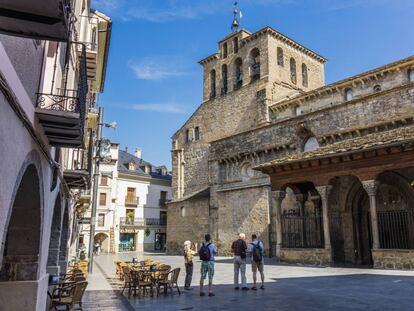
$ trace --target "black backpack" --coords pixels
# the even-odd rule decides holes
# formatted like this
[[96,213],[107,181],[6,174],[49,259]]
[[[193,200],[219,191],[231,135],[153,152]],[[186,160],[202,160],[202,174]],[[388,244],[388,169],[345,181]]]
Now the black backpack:
[[209,246],[212,243],[204,244],[204,242],[199,250],[199,254],[200,260],[205,261],[209,261],[211,257],[210,248],[209,250]]
[[253,247],[252,257],[254,262],[261,262],[263,258],[262,253],[262,249],[260,245],[260,241],[256,242],[258,243],[251,243]]

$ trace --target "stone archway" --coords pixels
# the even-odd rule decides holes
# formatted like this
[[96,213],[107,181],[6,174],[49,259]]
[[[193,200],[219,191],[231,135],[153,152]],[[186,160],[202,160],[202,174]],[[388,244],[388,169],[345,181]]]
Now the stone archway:
[[108,234],[104,233],[97,233],[94,238],[94,243],[99,242],[101,246],[101,250],[100,251],[105,253],[109,253],[109,247],[110,247],[109,243],[109,239]]
[[53,215],[51,230],[51,233],[49,245],[49,251],[47,265],[49,273],[53,274],[57,274],[60,272],[59,265],[59,259],[60,247],[62,228],[62,200],[60,192],[56,197]]
[[2,265],[0,272],[0,281],[30,281],[38,279],[39,269],[42,220],[41,188],[40,181],[37,169],[34,164],[30,164],[25,170],[17,190],[12,207],[4,245]]

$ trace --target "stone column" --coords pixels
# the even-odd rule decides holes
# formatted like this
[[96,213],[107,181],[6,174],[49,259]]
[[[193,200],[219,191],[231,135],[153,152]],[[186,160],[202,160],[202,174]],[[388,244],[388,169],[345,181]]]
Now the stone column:
[[380,249],[379,238],[378,222],[377,218],[376,199],[376,192],[378,188],[379,183],[375,180],[369,180],[367,181],[362,181],[362,184],[369,197],[370,207],[370,213],[371,225],[373,244],[373,249]]
[[323,225],[324,235],[325,249],[327,250],[331,250],[330,232],[329,223],[328,206],[328,202],[329,194],[332,188],[332,186],[318,186],[320,187],[316,187],[316,189],[320,195],[321,198],[322,208]]
[[281,249],[282,245],[282,239],[281,216],[281,206],[282,202],[285,197],[285,191],[272,191],[272,201],[270,213],[270,236],[271,250],[272,256],[277,256],[275,257],[280,258]]

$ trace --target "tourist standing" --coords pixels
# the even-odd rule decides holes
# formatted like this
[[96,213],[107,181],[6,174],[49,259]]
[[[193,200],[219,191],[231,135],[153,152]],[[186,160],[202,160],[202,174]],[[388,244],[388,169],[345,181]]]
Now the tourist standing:
[[249,245],[248,250],[252,258],[251,267],[252,267],[253,279],[253,285],[252,290],[257,290],[256,284],[257,282],[257,270],[259,271],[261,278],[261,289],[264,289],[264,251],[264,247],[263,243],[259,240],[257,239],[257,235],[253,233],[252,237],[252,241]]
[[234,286],[235,290],[239,290],[239,271],[241,275],[242,290],[249,290],[248,286],[247,288],[246,269],[247,246],[245,240],[245,234],[240,232],[238,240],[237,240],[232,243],[232,251],[234,255]]
[[192,278],[193,272],[193,255],[197,253],[191,248],[191,241],[185,241],[184,244],[184,256],[186,273],[184,290],[192,290],[191,285]]
[[199,251],[200,260],[202,260],[201,268],[200,289],[200,296],[205,296],[203,289],[204,281],[208,273],[209,282],[208,286],[209,292],[208,296],[214,296],[214,293],[212,291],[213,278],[215,269],[214,264],[215,266],[215,256],[217,253],[217,249],[215,245],[211,242],[211,238],[210,234],[205,234],[205,240],[202,244]]

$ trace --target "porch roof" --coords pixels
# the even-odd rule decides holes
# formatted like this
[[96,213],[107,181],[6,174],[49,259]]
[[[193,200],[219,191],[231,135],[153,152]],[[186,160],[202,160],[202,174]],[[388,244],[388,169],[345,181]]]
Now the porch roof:
[[267,168],[271,168],[283,166],[295,163],[305,162],[319,159],[335,157],[360,152],[401,145],[410,142],[414,142],[414,126],[408,126],[382,132],[373,133],[363,136],[336,142],[323,146],[311,151],[293,154],[285,157],[275,159],[257,166],[253,169],[263,171]]

